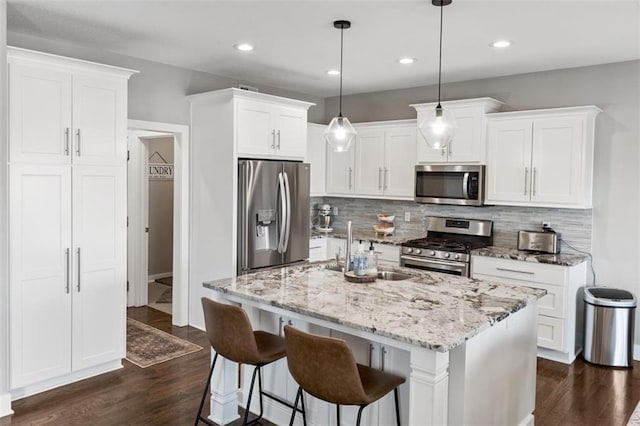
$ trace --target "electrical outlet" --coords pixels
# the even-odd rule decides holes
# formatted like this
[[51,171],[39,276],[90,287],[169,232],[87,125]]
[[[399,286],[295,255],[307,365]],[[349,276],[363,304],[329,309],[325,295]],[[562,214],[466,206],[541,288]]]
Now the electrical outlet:
[[337,216],[339,211],[337,206],[334,206],[333,209],[333,215],[336,216]]
[[551,226],[551,222],[547,221],[542,221],[542,226],[543,230],[545,228],[550,228]]
[[405,212],[404,215],[404,221],[406,222],[410,222],[411,218],[411,216],[410,212]]

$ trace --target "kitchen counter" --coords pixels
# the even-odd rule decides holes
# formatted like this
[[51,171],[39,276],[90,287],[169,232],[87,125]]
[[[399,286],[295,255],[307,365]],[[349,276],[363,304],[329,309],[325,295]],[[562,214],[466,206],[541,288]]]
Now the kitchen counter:
[[589,256],[577,253],[562,254],[541,254],[519,250],[514,248],[509,248],[491,246],[471,251],[471,255],[491,257],[521,261],[555,265],[566,266],[576,266],[589,259]]
[[449,351],[478,333],[524,307],[530,302],[544,296],[547,291],[524,287],[517,287],[448,275],[403,268],[383,268],[410,274],[412,278],[402,281],[379,280],[368,284],[355,284],[345,281],[342,273],[326,269],[326,261],[300,266],[281,268],[204,283],[205,287],[258,302],[264,303],[299,313],[437,351]]
[[[393,235],[389,235],[385,236],[381,234],[377,234],[374,232],[362,232],[354,231],[353,234],[354,241],[357,245],[358,240],[362,240],[364,242],[366,247],[368,247],[368,242],[372,241],[376,244],[400,245],[409,240],[424,237],[420,235],[413,237],[405,237]],[[310,239],[328,237],[337,238],[346,240],[347,236],[346,231],[321,232],[313,228],[310,233]]]
[[[537,305],[547,291],[521,286],[517,287],[444,274],[397,267],[380,269],[408,274],[411,278],[400,281],[379,280],[368,284],[346,283],[341,272],[326,269],[327,261],[279,268],[203,283],[211,291],[211,297],[242,305],[255,328],[282,334],[282,325],[288,323],[313,333],[346,339],[352,345],[357,362],[403,375],[408,381],[400,387],[402,425],[513,424],[532,424],[535,405]],[[212,419],[237,419],[238,391],[237,380],[214,380],[210,402]],[[265,387],[281,397],[295,394],[297,385],[288,372],[285,361],[265,368]],[[314,400],[315,407],[307,413],[310,424],[329,424],[332,410],[327,404]],[[396,417],[392,405],[379,403],[377,415],[366,419],[364,423],[376,426],[390,423]],[[288,424],[290,413],[265,401],[264,417],[276,424]],[[238,378],[238,366],[223,359],[222,377]],[[251,373],[245,370],[241,395],[246,395]],[[345,418],[354,417],[357,407],[342,407]],[[268,378],[278,377],[277,382]]]

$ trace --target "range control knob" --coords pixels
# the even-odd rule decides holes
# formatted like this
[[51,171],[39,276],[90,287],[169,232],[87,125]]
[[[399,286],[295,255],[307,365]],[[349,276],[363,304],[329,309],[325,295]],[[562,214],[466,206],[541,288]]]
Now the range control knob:
[[460,254],[455,254],[454,259],[459,260],[460,258]]
[[412,253],[413,251],[413,249],[412,248],[408,248],[404,251],[406,251],[406,253]]
[[445,253],[444,256],[445,258],[449,258],[450,257],[450,253]]
[[429,253],[431,256],[435,256],[436,252],[435,254],[435,251],[431,250],[433,251],[429,251],[431,252]]
[[420,254],[421,252],[421,250],[420,249],[416,249],[415,252],[415,254]]

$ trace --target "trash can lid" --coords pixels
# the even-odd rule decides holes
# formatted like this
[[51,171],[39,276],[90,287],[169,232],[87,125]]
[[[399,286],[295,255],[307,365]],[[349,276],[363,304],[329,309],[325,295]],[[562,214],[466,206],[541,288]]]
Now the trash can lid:
[[603,287],[589,287],[584,289],[584,299],[587,303],[598,306],[617,307],[636,307],[637,304],[635,296],[630,292],[626,290]]

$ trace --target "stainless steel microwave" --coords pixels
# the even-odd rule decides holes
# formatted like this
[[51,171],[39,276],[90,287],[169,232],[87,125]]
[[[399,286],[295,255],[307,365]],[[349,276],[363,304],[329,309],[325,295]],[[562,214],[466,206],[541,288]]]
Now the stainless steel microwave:
[[415,165],[415,201],[419,203],[459,205],[480,206],[484,204],[484,187],[485,165]]

